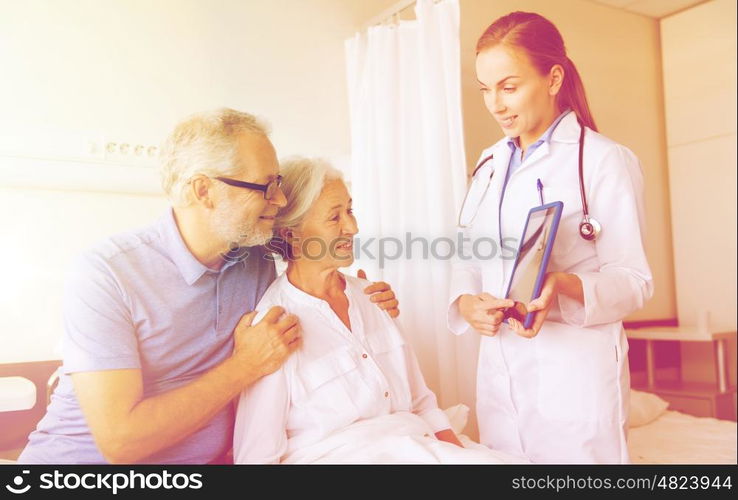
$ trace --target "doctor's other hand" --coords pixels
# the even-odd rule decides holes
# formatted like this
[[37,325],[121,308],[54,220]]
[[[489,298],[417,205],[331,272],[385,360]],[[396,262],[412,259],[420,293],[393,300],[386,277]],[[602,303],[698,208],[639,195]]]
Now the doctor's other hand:
[[534,318],[530,328],[525,330],[523,323],[514,318],[508,318],[508,324],[518,335],[528,338],[533,338],[538,334],[542,325],[545,320],[558,292],[559,273],[553,272],[546,275],[539,297],[527,304],[526,308],[528,312],[535,312]]
[[496,335],[502,322],[505,310],[514,305],[514,301],[509,299],[499,299],[487,293],[482,293],[475,295],[465,294],[460,297],[458,303],[459,311],[464,319],[476,330],[483,335],[492,336]]
[[[364,293],[371,295],[370,300],[376,304],[381,309],[386,311],[393,318],[399,317],[399,303],[390,285],[384,282],[375,282],[364,289]],[[357,273],[357,277],[361,279],[367,279],[366,273],[360,268]]]
[[287,314],[282,307],[273,306],[256,325],[252,324],[257,312],[253,311],[243,315],[233,331],[234,341],[234,349],[231,357],[241,369],[244,376],[244,384],[248,385],[255,380],[276,371],[300,344],[300,331],[298,319],[295,315]]

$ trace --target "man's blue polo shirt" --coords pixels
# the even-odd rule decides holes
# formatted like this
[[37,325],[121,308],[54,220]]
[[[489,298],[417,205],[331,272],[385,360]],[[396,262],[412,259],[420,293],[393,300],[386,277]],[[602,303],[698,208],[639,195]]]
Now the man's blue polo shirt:
[[[230,356],[233,346],[232,332],[242,315],[252,310],[275,277],[274,264],[262,247],[248,248],[248,256],[231,260],[219,271],[206,268],[186,249],[171,210],[163,218],[146,228],[112,237],[78,259],[67,279],[64,300],[63,364],[59,383],[45,415],[29,438],[29,442],[18,460],[23,463],[104,463],[80,408],[69,374],[76,372],[124,369],[141,369],[146,398],[187,384]],[[232,405],[228,405],[201,429],[173,446],[145,459],[145,463],[209,463],[231,448],[234,417]]]

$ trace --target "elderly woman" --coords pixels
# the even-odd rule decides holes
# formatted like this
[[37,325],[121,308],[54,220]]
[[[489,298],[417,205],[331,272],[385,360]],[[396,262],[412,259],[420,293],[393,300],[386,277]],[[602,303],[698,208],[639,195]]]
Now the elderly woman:
[[358,231],[351,198],[339,172],[320,160],[294,159],[282,165],[283,189],[289,202],[279,214],[275,225],[280,242],[272,245],[288,263],[287,269],[269,288],[257,306],[261,314],[278,304],[300,319],[304,343],[278,371],[262,379],[240,396],[234,435],[234,458],[237,463],[317,462],[377,462],[504,461],[489,450],[465,450],[451,429],[445,413],[439,409],[433,392],[426,386],[415,356],[391,316],[377,308],[363,292],[367,282],[339,272],[353,263],[353,238]]

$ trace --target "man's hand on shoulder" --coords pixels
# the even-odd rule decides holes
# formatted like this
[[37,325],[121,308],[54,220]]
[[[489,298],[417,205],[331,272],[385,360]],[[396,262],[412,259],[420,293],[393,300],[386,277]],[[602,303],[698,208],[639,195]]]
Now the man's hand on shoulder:
[[[399,317],[399,302],[396,298],[395,294],[390,285],[385,282],[375,282],[364,289],[364,293],[371,295],[370,300],[376,304],[380,309],[385,310],[393,318]],[[357,274],[357,277],[361,279],[367,279],[366,273],[360,269]]]
[[253,311],[243,315],[233,332],[234,338],[234,350],[232,359],[242,366],[245,376],[243,382],[244,388],[259,378],[275,371],[285,362],[288,356],[298,348],[301,339],[298,319],[294,315],[285,313],[284,309],[279,306],[273,306],[258,323],[252,324],[258,312]]

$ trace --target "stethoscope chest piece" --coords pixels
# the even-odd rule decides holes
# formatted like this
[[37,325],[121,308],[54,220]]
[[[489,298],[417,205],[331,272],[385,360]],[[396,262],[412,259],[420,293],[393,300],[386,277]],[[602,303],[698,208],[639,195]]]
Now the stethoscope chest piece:
[[579,226],[579,231],[582,238],[588,241],[594,241],[598,237],[602,230],[600,223],[595,219],[586,215]]

